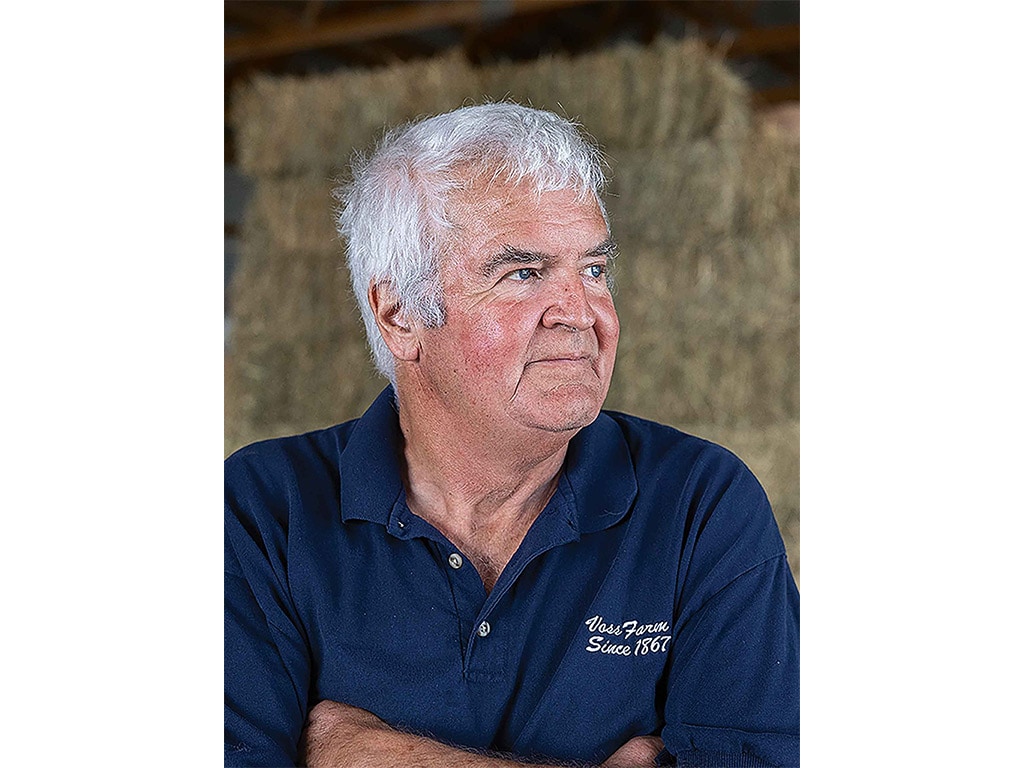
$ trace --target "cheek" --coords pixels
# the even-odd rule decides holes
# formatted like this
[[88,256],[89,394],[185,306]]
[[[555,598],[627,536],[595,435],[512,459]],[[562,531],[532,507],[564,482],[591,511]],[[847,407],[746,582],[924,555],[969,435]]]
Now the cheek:
[[518,362],[523,352],[517,342],[518,336],[509,325],[507,316],[479,314],[474,319],[471,325],[464,326],[460,336],[460,346],[464,353],[466,367],[474,374],[488,378],[500,378],[501,371],[506,371]]

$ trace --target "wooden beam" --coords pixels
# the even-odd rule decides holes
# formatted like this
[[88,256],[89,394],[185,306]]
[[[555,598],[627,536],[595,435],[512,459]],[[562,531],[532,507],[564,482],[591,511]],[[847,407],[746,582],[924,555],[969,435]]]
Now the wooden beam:
[[368,48],[383,47],[393,59],[402,60],[417,58],[427,58],[438,54],[443,49],[437,46],[413,35],[402,35],[365,43],[353,44],[357,47]]
[[[492,14],[484,3],[453,0],[439,0],[435,2],[418,2],[364,10],[320,19],[314,27],[304,27],[300,22],[281,25],[268,32],[238,37],[225,41],[225,62],[292,53],[353,42],[362,42],[398,34],[442,26],[461,25],[491,18]],[[507,7],[509,15],[530,13],[581,3],[589,0],[513,0]]]
[[724,0],[692,0],[688,2],[678,3],[683,6],[683,12],[709,19],[718,20],[738,29],[756,28],[758,26],[755,21],[751,12],[752,2],[728,2]]
[[640,11],[640,41],[645,47],[651,45],[661,29],[663,20],[660,7],[657,3],[651,2],[639,3],[634,6]]
[[299,22],[301,26],[308,28],[314,26],[320,17],[324,9],[325,0],[308,0],[303,10]]
[[399,38],[389,38],[371,43],[352,43],[323,50],[338,59],[340,65],[362,67],[371,67],[388,66],[415,57],[417,54],[408,51],[401,43]]
[[596,49],[604,43],[619,24],[622,17],[623,4],[618,2],[607,2],[592,29],[588,32],[587,47],[591,49]]
[[727,57],[758,56],[773,53],[787,52],[799,48],[800,34],[800,24],[795,24],[771,27],[755,28],[740,31],[728,46],[726,53]]
[[787,74],[799,80],[800,70],[800,57],[799,50],[789,52],[783,53],[771,54],[767,57],[775,66]]
[[240,24],[248,28],[268,32],[279,26],[295,23],[299,18],[297,12],[299,7],[294,4],[283,6],[264,0],[225,0],[224,7],[225,21]]
[[556,6],[526,14],[512,14],[499,19],[491,19],[489,24],[479,20],[467,25],[463,39],[463,48],[468,59],[475,64],[482,64],[493,60],[492,51],[504,49],[514,42],[527,36],[543,25],[550,24],[561,8]]
[[[723,0],[666,0],[665,7],[701,27],[708,28],[718,26],[732,27],[741,34],[751,30],[766,29],[757,25],[752,13],[753,3],[742,0],[730,2]],[[763,51],[760,55],[787,75],[795,78],[799,78],[799,25],[791,25],[796,27],[796,35],[791,31],[785,33],[794,38],[793,43],[779,52],[771,51]],[[716,41],[709,39],[706,28],[702,33],[708,40],[708,44],[714,47]],[[747,53],[736,53],[732,55],[752,55]]]
[[799,101],[800,95],[800,88],[799,83],[796,83],[787,85],[764,89],[756,92],[753,95],[754,104],[758,107],[777,104],[789,101]]

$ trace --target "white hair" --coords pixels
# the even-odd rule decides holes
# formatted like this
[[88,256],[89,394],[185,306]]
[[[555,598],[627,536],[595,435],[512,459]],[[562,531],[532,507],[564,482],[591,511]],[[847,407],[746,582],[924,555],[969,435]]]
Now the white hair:
[[357,154],[352,162],[352,180],[333,193],[340,204],[336,228],[346,243],[346,256],[353,288],[361,312],[376,369],[395,384],[395,361],[375,322],[368,296],[371,284],[388,282],[396,294],[404,317],[417,317],[430,328],[444,324],[445,314],[439,267],[444,241],[453,227],[448,202],[452,192],[463,188],[476,176],[486,171],[494,180],[514,185],[526,180],[538,193],[575,188],[581,201],[593,195],[604,214],[605,210],[600,194],[605,184],[602,152],[577,123],[550,112],[505,102],[466,107],[399,127],[385,134],[369,156]]

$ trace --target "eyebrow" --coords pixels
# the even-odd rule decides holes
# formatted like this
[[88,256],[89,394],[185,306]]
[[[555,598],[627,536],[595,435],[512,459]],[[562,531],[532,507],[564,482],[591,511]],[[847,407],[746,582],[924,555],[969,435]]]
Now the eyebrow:
[[[526,250],[506,244],[501,251],[488,258],[481,267],[481,272],[487,277],[491,277],[503,267],[516,264],[545,264],[552,259],[551,255],[543,252]],[[617,243],[610,237],[593,248],[588,250],[582,258],[587,259],[603,257],[610,261],[617,255]]]
[[588,258],[603,257],[610,261],[614,260],[618,253],[618,245],[612,237],[608,237],[607,239],[588,251],[583,258]]

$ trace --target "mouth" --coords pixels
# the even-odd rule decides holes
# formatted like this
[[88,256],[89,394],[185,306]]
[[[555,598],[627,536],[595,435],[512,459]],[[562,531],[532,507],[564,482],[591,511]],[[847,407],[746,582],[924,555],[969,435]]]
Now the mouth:
[[532,361],[527,365],[570,365],[589,364],[592,358],[571,356],[569,357],[553,357],[540,359]]
[[536,359],[530,362],[525,366],[524,371],[531,369],[539,373],[563,379],[568,378],[582,380],[597,372],[595,358],[587,355],[571,355],[555,356]]
[[554,354],[543,358],[539,358],[531,361],[527,364],[546,363],[568,363],[591,362],[593,355],[578,353],[566,353],[564,354]]

